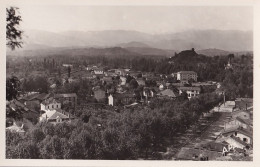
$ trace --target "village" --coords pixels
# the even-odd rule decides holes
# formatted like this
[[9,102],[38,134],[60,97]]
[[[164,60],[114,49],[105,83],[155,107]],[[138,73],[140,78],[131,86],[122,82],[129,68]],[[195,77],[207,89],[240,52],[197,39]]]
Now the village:
[[[59,74],[60,78],[58,83],[57,75],[51,75],[48,77],[49,93],[29,92],[23,92],[15,99],[7,102],[6,106],[7,116],[6,130],[15,133],[26,134],[35,124],[44,122],[55,125],[65,123],[69,123],[81,118],[83,109],[94,110],[98,110],[114,112],[122,112],[126,110],[136,110],[148,108],[156,101],[160,100],[165,101],[183,101],[195,99],[204,93],[213,92],[222,99],[219,104],[202,114],[195,124],[185,130],[184,133],[177,135],[171,145],[167,149],[160,153],[165,159],[180,160],[193,160],[197,161],[216,160],[252,160],[253,150],[253,98],[238,98],[226,100],[224,90],[221,82],[211,81],[198,82],[198,76],[196,72],[192,71],[179,71],[169,75],[150,72],[134,71],[129,68],[114,69],[99,65],[93,65],[74,67],[73,64],[62,64],[63,72]],[[57,87],[62,88],[67,86],[65,85],[81,84],[83,80],[87,80],[90,88],[84,96],[77,97],[80,92],[64,92],[60,93],[56,91]],[[230,59],[224,68],[228,70],[232,67]],[[20,116],[14,116],[19,112]],[[96,126],[103,126],[101,123]]]

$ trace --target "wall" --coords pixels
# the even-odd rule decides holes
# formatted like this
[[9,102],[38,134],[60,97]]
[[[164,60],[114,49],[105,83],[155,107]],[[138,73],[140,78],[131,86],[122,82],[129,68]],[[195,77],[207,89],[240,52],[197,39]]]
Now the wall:
[[231,138],[227,138],[226,141],[228,143],[234,148],[239,148],[243,149],[244,147],[245,146],[239,143],[233,139]]

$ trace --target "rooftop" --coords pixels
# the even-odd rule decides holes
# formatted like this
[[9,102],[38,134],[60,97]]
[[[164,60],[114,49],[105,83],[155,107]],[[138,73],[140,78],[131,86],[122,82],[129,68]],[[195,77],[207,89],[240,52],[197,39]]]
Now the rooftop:
[[253,123],[253,121],[249,119],[242,119],[241,117],[237,117],[236,119],[241,122],[248,125],[252,125]]
[[200,91],[202,89],[199,87],[179,87],[176,89],[183,90],[193,90]]
[[198,74],[196,72],[192,71],[180,71],[176,73],[185,74]]
[[173,90],[169,89],[166,89],[162,91],[157,95],[162,96],[175,97],[177,97],[179,95],[175,93],[174,94]]
[[52,104],[61,103],[59,101],[53,98],[49,98],[51,99],[48,99],[42,102],[43,105],[47,105]]
[[62,119],[69,119],[69,116],[66,115],[60,112],[63,110],[53,110],[49,111],[41,115],[43,116],[40,117],[46,118],[47,115],[47,120],[54,120],[58,117]]
[[70,93],[68,94],[55,94],[54,97],[57,98],[64,97],[62,98],[73,97],[77,97],[76,93]]

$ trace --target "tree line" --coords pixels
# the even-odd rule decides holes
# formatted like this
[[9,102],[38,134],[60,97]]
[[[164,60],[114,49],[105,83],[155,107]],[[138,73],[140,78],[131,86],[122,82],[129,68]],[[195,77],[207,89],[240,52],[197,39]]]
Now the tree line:
[[173,101],[163,100],[154,100],[149,108],[131,109],[125,109],[119,113],[107,110],[86,111],[89,119],[83,118],[69,122],[58,124],[54,126],[50,123],[39,123],[25,134],[21,135],[17,133],[6,132],[6,158],[31,159],[99,159],[122,159],[136,159],[140,158],[147,159],[147,158],[158,159],[162,158],[158,152],[163,149],[165,150],[167,146],[165,140],[174,137],[178,132],[182,133],[193,124],[196,122],[201,114],[208,111],[220,102],[221,98],[215,94],[204,94],[195,99],[182,101],[178,100]]

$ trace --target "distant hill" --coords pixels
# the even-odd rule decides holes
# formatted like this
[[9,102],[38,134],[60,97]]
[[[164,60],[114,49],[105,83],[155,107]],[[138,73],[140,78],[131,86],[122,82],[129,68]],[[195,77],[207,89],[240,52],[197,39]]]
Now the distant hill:
[[197,53],[199,54],[203,54],[209,56],[221,56],[230,54],[232,52],[230,52],[223,50],[217,49],[213,48],[215,49],[210,49],[198,50]]
[[229,54],[234,54],[235,56],[238,55],[251,55],[254,53],[251,51],[238,51],[240,52],[234,51],[228,51],[217,49],[213,48],[215,49],[207,49],[195,51],[199,54],[202,54],[208,56],[225,56]]
[[37,30],[25,30],[25,34],[24,38],[25,44],[24,48],[21,50],[47,49],[50,47],[69,47],[73,48],[84,47],[112,47],[119,46],[124,48],[131,47],[137,47],[148,48],[148,47],[167,50],[184,50],[192,48],[196,48],[196,50],[202,50],[210,48],[216,48],[221,50],[230,51],[253,51],[253,31],[221,30],[191,30],[177,33],[159,34],[154,35],[136,31],[116,30],[94,31],[83,32],[81,31],[68,31],[60,33],[49,32]]
[[200,63],[205,62],[208,57],[207,56],[202,54],[198,54],[195,50],[195,49],[191,48],[193,49],[187,50],[181,51],[181,52],[170,58],[169,57],[169,62],[174,62],[174,64],[186,64],[187,66],[196,64],[200,62]]
[[131,42],[119,44],[117,46],[124,48],[139,48],[137,47],[144,48],[150,48],[150,46],[146,44],[141,42],[137,42],[133,41],[134,42]]
[[222,50],[231,51],[236,51],[253,50],[253,32],[251,31],[226,30],[190,30],[188,31],[187,31],[176,33],[167,34],[159,35],[156,37],[158,40],[155,44],[150,46],[160,48],[167,49],[170,47],[171,49],[184,50],[192,48],[196,48],[196,50],[199,50],[211,48],[217,48]]
[[150,48],[144,47],[126,47],[128,48],[124,48],[127,49],[129,51],[137,53],[143,55],[147,55],[162,56],[170,57],[173,56],[176,51],[172,50],[166,50],[154,48],[148,47]]
[[101,56],[118,57],[122,57],[126,56],[129,57],[136,56],[140,56],[141,54],[129,51],[126,49],[119,47],[113,47],[109,48],[53,48],[46,50],[47,49],[37,50],[26,50],[22,52],[18,52],[16,51],[7,53],[9,54],[7,55],[12,55],[31,56],[45,56],[54,55],[59,56],[57,55],[68,56]]

